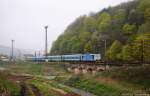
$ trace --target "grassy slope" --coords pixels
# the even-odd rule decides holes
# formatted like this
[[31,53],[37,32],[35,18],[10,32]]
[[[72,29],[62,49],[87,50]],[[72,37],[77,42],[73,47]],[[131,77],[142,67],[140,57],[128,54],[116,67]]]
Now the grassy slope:
[[20,92],[20,86],[15,82],[8,79],[7,78],[7,72],[0,72],[0,94],[4,94],[5,93],[12,96],[19,96]]
[[60,96],[59,94],[64,94],[71,93],[71,91],[69,89],[59,86],[59,84],[54,81],[50,80],[48,80],[40,78],[35,78],[33,79],[28,81],[28,84],[31,85],[32,84],[36,86],[41,90],[44,95],[45,96],[55,96],[59,95]]
[[123,84],[127,84],[127,83],[137,86],[135,87],[139,87],[143,90],[150,91],[149,88],[150,90],[150,65],[146,65],[142,66],[132,67],[116,68],[115,69],[105,72],[101,73],[100,76],[108,77],[113,79],[117,81],[122,83]]
[[82,78],[78,77],[74,77],[72,78],[66,82],[64,83],[70,86],[76,87],[77,88],[82,89],[86,91],[88,91],[95,94],[95,95],[102,96],[110,96],[111,93],[111,96],[118,96],[122,93],[125,92],[125,91],[113,86],[108,84],[104,84],[100,82],[97,82],[91,79],[84,79],[81,77]]
[[[103,95],[109,96],[109,94],[114,94],[114,96],[119,95],[119,94],[128,92],[131,93],[136,90],[143,89],[141,90],[149,89],[150,87],[150,66],[129,67],[123,68],[114,68],[111,70],[104,72],[102,72],[95,76],[72,76],[72,78],[70,78],[71,75],[65,70],[63,65],[61,64],[54,63],[44,64],[40,64],[28,62],[21,62],[21,63],[13,65],[11,65],[5,64],[7,65],[2,64],[1,66],[7,68],[9,68],[12,72],[19,73],[29,73],[35,75],[55,75],[57,76],[56,81],[62,82],[69,85],[85,90],[88,90],[89,92],[97,94],[99,96],[105,96]],[[47,87],[53,86],[51,84],[46,87],[46,85],[40,81],[36,80],[32,80],[34,81],[32,82],[40,88],[45,92],[49,92],[48,91],[44,91],[48,89]],[[56,88],[58,87],[56,86],[55,86]]]
[[[42,76],[46,75],[47,76],[51,75],[60,76],[64,76],[68,75],[68,74],[62,65],[55,63],[44,64],[31,62],[18,62],[15,64],[11,64],[4,62],[0,62],[0,67],[5,68],[6,68],[8,73],[13,73],[11,72],[18,74],[31,74],[37,77],[37,76],[40,78],[34,78],[34,79],[27,82],[27,88],[28,86],[30,96],[34,96],[33,91],[32,93],[32,89],[30,85],[31,84],[32,84],[38,87],[44,94],[44,96],[60,96],[59,92],[53,90],[55,89],[59,90],[64,90],[64,92],[69,93],[71,92],[67,89],[65,89],[63,88],[53,81],[48,81],[44,79],[42,79]],[[4,71],[2,71],[2,75],[1,73],[0,76],[0,94],[3,90],[8,92],[9,93],[13,93],[12,96],[19,96],[20,92],[20,88],[19,85],[14,82],[7,79],[8,78],[7,73],[5,76],[3,75]],[[51,88],[55,88],[53,89]]]
[[47,85],[46,82],[45,84],[43,80],[35,79],[28,81],[28,84],[31,85],[32,84],[38,87],[41,92],[42,92],[44,96],[56,96],[56,94],[55,94],[51,91],[49,87],[51,85]]
[[11,64],[0,62],[0,67],[6,68],[12,72],[17,73],[23,73],[37,75],[45,75],[49,76],[47,75],[63,76],[69,75],[66,71],[62,63],[55,63],[57,62],[51,63],[44,63],[28,62],[18,62],[15,64]]
[[150,66],[146,65],[145,66],[129,67],[118,68],[114,68],[111,70],[103,72],[101,72],[95,76],[83,75],[85,76],[74,76],[67,80],[66,80],[65,84],[85,90],[87,90],[92,93],[94,93],[99,96],[105,96],[103,95],[110,96],[110,94],[115,96],[119,96],[120,94],[127,93],[136,94],[137,92],[146,93],[150,93]]

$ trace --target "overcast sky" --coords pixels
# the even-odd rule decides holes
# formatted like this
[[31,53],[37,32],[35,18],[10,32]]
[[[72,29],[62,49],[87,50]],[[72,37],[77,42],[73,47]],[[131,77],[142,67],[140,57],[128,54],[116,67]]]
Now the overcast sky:
[[48,44],[49,48],[50,48],[53,41],[57,39],[57,38],[66,28],[66,27],[78,17],[85,14],[89,14],[91,12],[97,12],[104,8],[108,7],[109,6],[113,6],[119,4],[122,2],[130,1],[128,0],[0,0],[0,45],[10,46],[11,42],[10,43],[11,39],[15,39],[15,47],[18,48],[29,49],[40,50],[44,50],[45,33],[44,26],[47,25],[49,26],[48,31]]

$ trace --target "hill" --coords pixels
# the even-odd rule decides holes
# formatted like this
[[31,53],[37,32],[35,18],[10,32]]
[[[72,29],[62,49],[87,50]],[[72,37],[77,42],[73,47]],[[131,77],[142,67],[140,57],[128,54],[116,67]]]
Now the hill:
[[[128,61],[135,60],[133,61],[141,60],[141,57],[143,57],[145,61],[148,61],[150,57],[149,45],[150,37],[150,0],[136,0],[125,3],[123,3],[119,5],[118,6],[105,8],[99,12],[90,14],[87,16],[85,15],[78,18],[71,24],[70,24],[64,32],[64,33],[59,36],[57,40],[53,43],[50,54],[52,55],[59,54],[73,54],[90,52],[93,53],[100,53],[108,59],[113,61],[116,60],[123,60]],[[107,51],[108,52],[104,52],[105,48],[104,49],[105,44],[104,41],[106,41]]]

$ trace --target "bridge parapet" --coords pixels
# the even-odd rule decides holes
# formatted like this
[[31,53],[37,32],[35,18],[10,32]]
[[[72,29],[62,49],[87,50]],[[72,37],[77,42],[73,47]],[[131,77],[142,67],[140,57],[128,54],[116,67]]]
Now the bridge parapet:
[[101,71],[109,70],[109,65],[99,64],[95,64],[83,63],[85,64],[81,63],[76,63],[78,64],[72,63],[74,64],[70,64],[67,66],[67,70],[70,72],[74,72],[75,74],[79,74],[83,73],[81,74],[92,73],[94,74]]

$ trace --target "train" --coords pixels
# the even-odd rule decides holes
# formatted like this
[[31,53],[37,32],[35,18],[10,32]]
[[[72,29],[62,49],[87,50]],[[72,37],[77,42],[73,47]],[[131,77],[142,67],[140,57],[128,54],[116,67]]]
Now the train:
[[28,60],[33,61],[45,62],[46,60],[48,62],[59,61],[62,62],[60,61],[64,62],[62,61],[66,62],[77,61],[84,61],[85,62],[90,61],[88,62],[93,61],[97,61],[101,60],[101,54],[91,54],[88,53],[84,54],[79,54],[65,55],[60,55],[46,56],[35,56],[28,58]]

